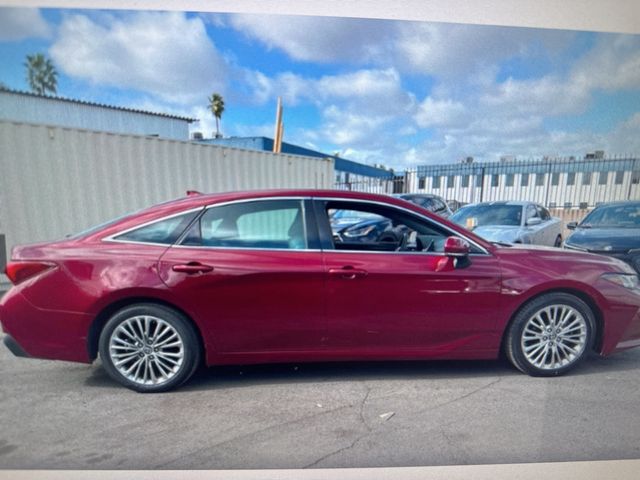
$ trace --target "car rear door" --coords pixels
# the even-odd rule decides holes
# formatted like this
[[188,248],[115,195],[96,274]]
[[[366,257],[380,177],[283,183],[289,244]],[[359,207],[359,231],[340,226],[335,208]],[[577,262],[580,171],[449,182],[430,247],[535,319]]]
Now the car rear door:
[[[465,356],[459,352],[493,352],[499,339],[494,330],[500,305],[500,270],[497,259],[486,252],[473,255],[470,262],[463,268],[455,268],[454,259],[443,256],[442,249],[447,233],[422,217],[416,217],[393,208],[359,202],[346,202],[318,199],[315,210],[318,220],[327,277],[327,294],[328,348],[347,358],[360,358],[387,354],[392,357],[431,354],[442,356],[455,351],[455,357]],[[339,238],[331,238],[327,211],[342,208],[363,209],[389,217],[394,225],[401,227],[404,221],[405,231],[421,230],[421,247],[425,247],[432,232],[434,241],[430,251],[396,251],[395,247],[341,242]]]
[[168,249],[159,262],[159,273],[166,285],[201,326],[205,339],[217,352],[226,353],[286,352],[315,350],[320,348],[326,332],[324,305],[324,271],[321,253],[318,248],[314,224],[309,224],[307,201],[297,198],[274,198],[209,206],[177,244]]

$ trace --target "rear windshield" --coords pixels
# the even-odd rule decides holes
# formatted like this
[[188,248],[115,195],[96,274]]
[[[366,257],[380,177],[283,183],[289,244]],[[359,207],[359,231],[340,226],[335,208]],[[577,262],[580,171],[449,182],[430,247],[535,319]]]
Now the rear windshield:
[[139,211],[132,212],[122,215],[118,217],[89,228],[75,234],[67,235],[67,238],[74,239],[78,239],[83,238],[90,235],[103,229],[111,226],[138,213],[143,210],[137,210]]
[[473,206],[466,206],[457,211],[450,219],[455,222],[468,228],[474,228],[480,226],[496,225],[509,226],[520,226],[522,218],[522,206],[518,205],[477,205]]

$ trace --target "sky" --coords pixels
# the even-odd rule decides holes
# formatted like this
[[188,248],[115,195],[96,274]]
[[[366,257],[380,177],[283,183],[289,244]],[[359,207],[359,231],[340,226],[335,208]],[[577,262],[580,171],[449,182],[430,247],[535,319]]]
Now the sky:
[[497,161],[503,156],[530,158],[582,155],[600,149],[611,155],[640,155],[640,35],[423,22],[321,17],[143,11],[0,8],[0,83],[12,89],[27,90],[25,55],[40,52],[51,58],[59,74],[58,94],[65,97],[197,118],[191,129],[212,137],[216,123],[208,108],[208,96],[215,92],[223,95],[226,106],[220,128],[224,136],[273,136],[277,97],[282,97],[284,108],[284,141],[369,164],[380,164],[397,169],[413,168],[419,165],[457,162],[471,155],[478,161]]

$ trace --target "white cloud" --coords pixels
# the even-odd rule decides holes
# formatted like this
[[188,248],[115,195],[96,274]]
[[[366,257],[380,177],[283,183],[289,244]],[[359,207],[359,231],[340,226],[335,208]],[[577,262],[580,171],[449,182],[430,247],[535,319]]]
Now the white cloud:
[[571,79],[572,83],[585,86],[592,89],[600,88],[605,90],[634,89],[640,88],[640,35],[622,35],[604,34],[599,36],[599,40],[591,51],[578,61],[572,72]]
[[367,114],[357,113],[348,109],[340,108],[336,105],[332,105],[323,110],[323,124],[321,127],[324,138],[337,145],[357,145],[365,142],[371,142],[371,136],[385,124],[390,118],[386,116],[376,116]]
[[517,56],[521,57],[538,55],[542,52],[554,54],[565,49],[574,33],[561,31],[459,24],[446,24],[415,22],[404,22],[399,24],[395,52],[405,63],[407,69],[446,78],[467,75],[489,69],[498,62]]
[[293,60],[326,63],[350,63],[354,65],[368,65],[387,67],[392,65],[401,72],[417,72],[438,77],[450,78],[483,74],[492,69],[497,62],[516,56],[554,55],[566,49],[575,33],[563,31],[474,25],[360,19],[325,17],[279,16],[237,14],[229,16],[229,24],[238,31],[261,42],[269,48],[282,50]]
[[203,21],[199,18],[188,18],[185,14],[174,12],[137,12],[123,17],[111,17],[111,21],[102,23],[83,15],[70,15],[63,20],[59,30],[59,35],[50,50],[53,60],[65,74],[87,80],[96,84],[135,89],[159,97],[164,101],[190,104],[201,100],[213,91],[224,93],[227,67],[213,43],[207,35]]
[[381,56],[388,46],[384,39],[390,36],[393,24],[383,21],[333,17],[281,16],[241,14],[230,15],[230,23],[236,30],[260,41],[269,48],[277,48],[282,50],[295,60],[314,62],[348,62],[363,63],[374,61]]
[[40,10],[33,8],[0,8],[0,41],[17,41],[35,37],[46,38],[51,35],[51,28],[41,14]]
[[460,125],[467,122],[466,109],[462,103],[450,99],[444,100],[436,100],[428,96],[420,105],[414,117],[417,125],[424,128],[431,127],[450,127]]

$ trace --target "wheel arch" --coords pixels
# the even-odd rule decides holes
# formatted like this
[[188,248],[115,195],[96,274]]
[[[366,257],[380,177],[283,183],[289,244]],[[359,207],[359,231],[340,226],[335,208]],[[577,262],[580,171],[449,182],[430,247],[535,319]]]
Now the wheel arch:
[[92,361],[96,359],[98,352],[100,335],[109,318],[118,311],[126,307],[137,304],[153,304],[166,307],[179,312],[191,325],[194,329],[204,358],[206,358],[207,350],[206,344],[199,326],[187,312],[174,304],[170,302],[153,297],[145,296],[134,296],[116,300],[103,307],[95,317],[89,328],[87,339],[87,348],[89,357]]
[[575,296],[587,304],[594,316],[595,328],[594,337],[592,347],[593,351],[600,351],[602,346],[603,328],[603,315],[601,310],[594,298],[587,293],[578,289],[567,287],[558,287],[541,291],[525,299],[512,313],[502,332],[500,346],[500,356],[505,356],[505,344],[508,332],[513,322],[520,311],[533,301],[542,296],[554,293],[563,293]]

